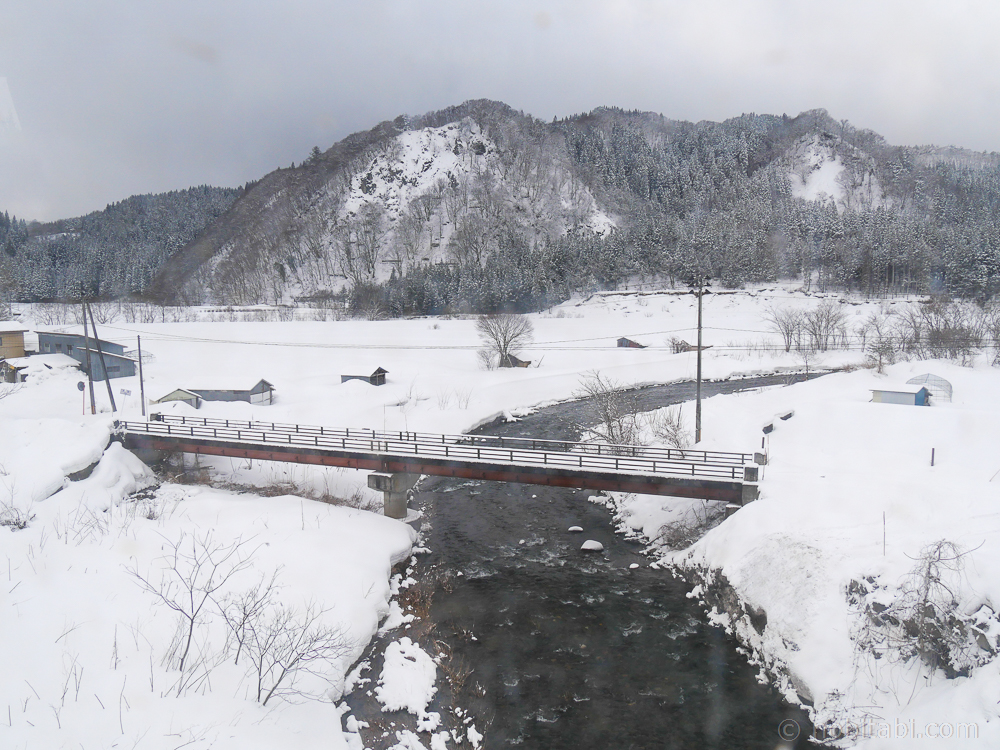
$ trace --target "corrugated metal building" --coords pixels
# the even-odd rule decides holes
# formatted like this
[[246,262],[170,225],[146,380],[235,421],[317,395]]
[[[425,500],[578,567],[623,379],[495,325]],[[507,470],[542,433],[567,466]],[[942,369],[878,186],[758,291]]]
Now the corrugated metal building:
[[872,389],[872,403],[886,403],[906,405],[930,406],[930,393],[926,387],[919,385],[907,385],[895,385],[890,388],[878,389]]
[[617,347],[622,348],[646,348],[646,346],[625,337],[617,338]]
[[[107,370],[105,374],[95,338],[90,337],[90,362],[93,380],[102,381],[107,379],[136,376],[137,368],[135,360],[125,356],[125,346],[100,339],[100,348],[103,353]],[[38,332],[39,354],[61,353],[71,357],[81,364],[82,369],[86,372],[87,362],[87,339],[81,334]]]
[[351,380],[361,380],[370,383],[371,385],[378,386],[384,385],[386,381],[386,375],[388,371],[381,367],[377,367],[370,375],[341,375],[341,383],[347,382]]
[[275,389],[273,385],[267,381],[262,379],[254,385],[244,389],[186,389],[206,401],[243,401],[253,404],[268,405],[273,403],[273,393]]
[[197,394],[191,391],[184,389],[176,389],[151,403],[162,404],[172,402],[180,402],[185,403],[196,409],[200,407],[202,398]]

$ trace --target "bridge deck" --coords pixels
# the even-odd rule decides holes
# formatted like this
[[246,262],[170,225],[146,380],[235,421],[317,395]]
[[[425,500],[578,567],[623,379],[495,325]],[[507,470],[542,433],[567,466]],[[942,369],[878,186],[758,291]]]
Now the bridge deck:
[[752,462],[752,454],[675,449],[471,435],[446,435],[401,431],[383,431],[161,415],[150,422],[122,421],[117,424],[129,447],[346,467],[373,471],[402,472],[571,487],[639,492],[741,502],[744,468]]

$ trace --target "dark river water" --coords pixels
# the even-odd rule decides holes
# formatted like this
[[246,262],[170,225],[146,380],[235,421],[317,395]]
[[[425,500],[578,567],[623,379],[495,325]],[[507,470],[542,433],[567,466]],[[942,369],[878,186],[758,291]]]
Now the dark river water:
[[[435,594],[431,611],[438,636],[446,640],[483,690],[460,698],[475,714],[487,748],[573,749],[606,748],[761,748],[792,747],[781,742],[778,725],[790,719],[802,726],[801,748],[810,726],[804,711],[788,706],[775,691],[759,683],[734,639],[709,623],[698,604],[685,596],[690,587],[664,570],[652,570],[639,545],[615,533],[608,509],[587,500],[593,492],[533,486],[432,478],[424,481],[411,504],[425,511],[424,543],[432,552],[421,561],[447,573],[451,584]],[[486,426],[478,433],[558,439],[579,438],[579,424],[590,421],[587,403],[573,402],[548,407],[518,422]],[[633,392],[643,410],[694,399],[694,384],[684,383]],[[786,378],[760,378],[704,384],[705,396],[782,383]],[[603,543],[604,553],[582,552],[579,546],[589,538]],[[756,446],[732,446],[733,450],[752,451]],[[583,534],[567,531],[573,525],[583,526]]]

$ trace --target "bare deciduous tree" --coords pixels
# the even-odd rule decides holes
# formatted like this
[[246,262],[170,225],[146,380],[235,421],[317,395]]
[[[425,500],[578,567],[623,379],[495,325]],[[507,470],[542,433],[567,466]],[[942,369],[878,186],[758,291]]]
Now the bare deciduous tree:
[[621,384],[603,375],[598,371],[592,371],[583,379],[575,395],[589,401],[591,411],[596,419],[595,423],[585,427],[609,443],[628,446],[639,445],[642,428],[638,418],[638,409],[635,400]]
[[800,311],[785,307],[771,306],[764,314],[764,318],[774,331],[781,336],[785,351],[789,352],[800,336],[803,323],[803,317]]
[[238,594],[226,597],[224,601],[220,603],[219,608],[230,632],[227,650],[232,650],[235,643],[234,665],[238,663],[252,625],[256,622],[271,603],[276,587],[277,570],[269,579],[261,579],[257,585]]
[[294,684],[299,673],[318,673],[318,668],[330,664],[350,651],[350,645],[341,630],[321,623],[323,613],[310,606],[301,614],[280,605],[250,619],[247,624],[246,650],[255,674],[257,686],[257,700],[264,705],[275,696],[308,695]]
[[809,335],[811,344],[814,349],[821,351],[827,351],[834,342],[838,334],[843,335],[846,317],[839,305],[829,300],[824,300],[819,306],[805,314],[802,323],[804,331]]
[[688,448],[692,443],[692,436],[685,424],[680,406],[661,410],[650,415],[647,420],[648,426],[656,438],[668,447],[680,449]]
[[483,342],[485,351],[495,358],[500,367],[512,366],[511,357],[516,355],[523,347],[530,343],[533,337],[533,326],[530,320],[524,315],[505,313],[479,316],[476,326],[478,332]]
[[[196,628],[206,614],[206,607],[215,601],[216,594],[233,576],[251,565],[250,557],[244,553],[244,542],[240,540],[228,545],[215,541],[210,531],[202,535],[183,535],[175,542],[168,542],[171,551],[165,556],[166,566],[162,573],[159,583],[155,584],[133,567],[127,570],[137,580],[142,588],[153,595],[180,616],[179,637],[176,647],[177,669],[184,675],[195,638]],[[186,681],[182,678],[179,683],[178,696],[183,689]]]

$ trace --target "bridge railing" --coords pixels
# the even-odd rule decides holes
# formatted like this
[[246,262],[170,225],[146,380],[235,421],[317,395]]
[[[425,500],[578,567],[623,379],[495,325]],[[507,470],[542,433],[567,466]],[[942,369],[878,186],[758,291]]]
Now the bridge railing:
[[129,433],[216,440],[265,446],[297,447],[380,455],[445,459],[471,463],[496,463],[636,473],[663,474],[721,479],[743,480],[743,466],[751,464],[752,454],[696,450],[487,436],[434,434],[409,431],[381,431],[364,428],[337,428],[280,423],[163,415],[149,422],[121,421],[118,428]]

